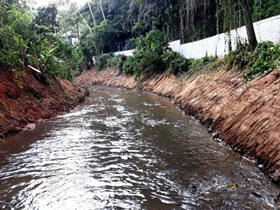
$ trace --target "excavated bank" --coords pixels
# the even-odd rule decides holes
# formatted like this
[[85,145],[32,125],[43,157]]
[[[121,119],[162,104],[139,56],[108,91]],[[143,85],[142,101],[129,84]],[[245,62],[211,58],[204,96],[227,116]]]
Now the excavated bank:
[[90,85],[101,85],[148,91],[170,98],[181,108],[186,112],[197,117],[214,131],[218,132],[219,137],[221,138],[233,148],[242,154],[251,156],[256,158],[259,162],[264,164],[271,177],[276,181],[280,182],[280,93],[280,73],[275,71],[263,77],[256,79],[248,84],[244,84],[240,76],[235,71],[213,71],[209,73],[191,77],[180,78],[166,73],[155,75],[140,84],[134,80],[133,76],[128,77],[122,74],[118,74],[116,70],[112,69],[99,72],[93,69],[86,72],[76,79],[76,83]]
[[17,132],[25,128],[34,128],[34,123],[41,120],[50,118],[60,113],[68,110],[83,100],[86,95],[86,90],[75,85],[69,81],[49,76],[48,78],[37,73],[30,72],[29,70],[15,71],[17,72],[5,71],[1,70],[0,73],[0,140],[4,138],[7,134]]

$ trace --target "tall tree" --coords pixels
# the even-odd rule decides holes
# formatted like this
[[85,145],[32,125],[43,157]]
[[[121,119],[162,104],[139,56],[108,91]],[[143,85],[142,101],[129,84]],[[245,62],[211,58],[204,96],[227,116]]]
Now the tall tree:
[[239,3],[242,9],[243,14],[246,28],[247,34],[250,50],[254,50],[255,49],[257,45],[257,41],[255,32],[253,24],[252,16],[252,12],[251,7],[248,1],[249,0],[239,0]]
[[35,23],[43,27],[44,27],[44,31],[41,32],[50,32],[54,33],[58,31],[58,24],[56,20],[57,14],[57,9],[55,5],[49,5],[51,6],[39,8],[38,10],[38,14],[35,19]]
[[96,26],[96,20],[92,11],[91,6],[89,2],[87,2],[88,7],[90,11],[91,16],[94,23]]
[[59,11],[58,18],[59,26],[61,35],[66,33],[71,32],[71,34],[79,39],[80,31],[80,25],[81,25],[83,20],[81,18],[78,14],[77,12],[78,8],[78,5],[75,3],[71,3],[69,6],[69,10],[65,10]]
[[215,34],[216,31],[214,26],[216,21],[216,1],[210,0],[180,0],[180,10],[179,14],[180,18],[180,33],[181,43],[185,43],[189,41],[192,41],[207,37]]
[[97,0],[99,1],[99,5],[102,13],[103,19],[104,20],[106,20],[103,9],[102,5],[101,0]]

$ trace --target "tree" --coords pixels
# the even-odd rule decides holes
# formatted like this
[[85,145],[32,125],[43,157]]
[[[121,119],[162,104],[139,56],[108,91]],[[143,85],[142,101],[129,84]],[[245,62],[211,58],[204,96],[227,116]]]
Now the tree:
[[99,5],[102,13],[103,19],[104,20],[106,20],[103,9],[102,5],[101,0],[97,0],[99,1]]
[[34,22],[40,26],[44,28],[45,29],[41,32],[50,32],[54,33],[58,31],[58,24],[56,20],[57,14],[57,9],[55,5],[49,5],[51,6],[39,8],[38,10],[38,14],[36,17]]
[[252,15],[252,11],[249,3],[248,0],[239,0],[239,3],[242,9],[243,14],[246,28],[248,40],[250,50],[254,51],[253,50],[256,48],[257,44],[257,41],[253,24]]
[[81,49],[86,59],[86,61],[88,65],[92,65],[92,57],[100,54],[112,52],[114,48],[114,44],[116,35],[116,33],[110,22],[111,21],[106,20],[104,21],[103,21],[98,25],[94,28],[95,33],[91,34],[88,30],[83,31],[82,36],[81,34],[80,45]]
[[[250,50],[254,50],[257,45],[257,41],[253,25],[252,10],[251,6],[252,4],[255,8],[256,6],[256,1],[254,0],[251,1],[247,0],[237,0],[239,1],[231,0],[216,0],[217,8],[216,17],[217,15],[216,29],[217,27],[217,33],[222,32],[226,32],[230,33],[231,30],[235,28],[239,27],[245,24],[246,28],[247,36],[247,38],[249,45]],[[231,45],[229,41],[229,46],[231,49]]]
[[82,22],[82,20],[80,16],[79,16],[77,12],[78,8],[76,4],[74,3],[73,3],[69,5],[69,9],[68,11],[64,10],[59,12],[58,17],[59,26],[60,30],[60,33],[63,34],[70,32],[71,32],[72,36],[77,38],[79,39],[80,30],[80,26]]
[[91,7],[90,3],[88,2],[87,1],[88,7],[89,8],[92,18],[93,21],[94,23],[95,26],[97,24],[93,13]]
[[[179,10],[180,22],[180,35],[181,43],[184,43],[197,40],[211,36],[215,35],[216,31],[214,26],[216,22],[216,12],[217,2],[212,0],[180,0]],[[170,4],[173,5],[173,3],[171,0]]]
[[[179,39],[184,43],[198,40],[221,33],[229,32],[233,29],[241,26],[252,21],[252,15],[251,11],[237,0],[157,0],[155,1],[149,0],[88,0],[89,4],[85,4],[79,11],[81,15],[81,31],[89,33],[91,30],[94,38],[95,30],[104,20],[104,16],[109,21],[113,29],[114,42],[111,42],[110,50],[115,51],[123,50],[126,47],[133,46],[129,40],[144,36],[151,30],[159,30],[164,33],[164,37],[167,41],[171,41]],[[280,13],[280,6],[276,3],[280,0],[247,0],[246,2],[250,2],[254,11],[254,17],[267,17],[273,14]],[[265,8],[260,9],[260,1]],[[73,16],[73,12],[70,11],[69,17]],[[252,43],[251,38],[248,38],[250,43]],[[88,46],[92,48],[96,48],[96,46]],[[101,50],[100,52],[105,52],[108,50]],[[267,1],[272,2],[271,4],[266,3]],[[242,10],[242,4],[245,11]]]

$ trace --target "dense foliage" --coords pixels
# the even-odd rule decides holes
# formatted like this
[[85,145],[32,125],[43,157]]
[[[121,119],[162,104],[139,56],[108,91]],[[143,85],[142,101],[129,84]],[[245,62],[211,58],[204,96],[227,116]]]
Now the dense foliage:
[[168,43],[166,42],[164,37],[164,33],[157,30],[151,30],[143,39],[138,39],[136,51],[135,51],[133,56],[128,57],[120,56],[113,57],[108,54],[100,56],[99,60],[97,63],[97,69],[101,70],[108,67],[117,67],[121,71],[128,75],[135,75],[139,79],[141,75],[148,76],[155,73],[159,73],[167,70],[171,73],[176,75],[180,74],[189,70],[189,61],[182,56],[176,52],[174,52],[168,47]]
[[[179,55],[175,53],[169,53],[170,55],[163,58],[165,53],[160,53],[156,50],[148,48],[144,46],[140,49],[139,44],[149,32],[158,30],[162,32],[162,37],[157,37],[164,40],[163,44],[172,40],[180,39],[183,43],[200,39],[223,32],[229,31],[234,28],[244,25],[245,21],[242,15],[242,9],[238,1],[230,0],[179,0],[175,1],[171,0],[161,0],[157,1],[143,0],[103,0],[101,5],[98,1],[92,1],[88,4],[84,5],[76,14],[77,18],[81,16],[84,20],[80,19],[81,23],[87,21],[88,27],[81,28],[81,34],[80,45],[89,67],[92,63],[92,56],[122,50],[132,49],[137,47],[137,51],[133,57],[127,59],[123,66],[124,72],[138,74],[141,67],[143,72],[155,72],[166,68],[164,61],[168,63],[170,69],[176,73],[178,68],[177,63],[170,58],[177,60],[181,59]],[[280,13],[279,0],[271,0],[267,1],[259,0],[249,0],[252,10],[253,21],[263,19]],[[70,27],[69,30],[75,31],[77,27]]]
[[114,45],[115,35],[115,33],[113,33],[113,28],[110,22],[106,20],[104,20],[98,25],[93,27],[94,31],[93,35],[88,29],[87,29],[82,32],[80,44],[81,49],[85,57],[88,64],[92,66],[92,57],[96,55],[100,55],[100,54],[112,52],[113,50],[112,46]]
[[1,48],[0,53],[0,65],[2,69],[15,70],[23,68],[30,65],[38,69],[43,73],[48,73],[65,78],[71,79],[73,73],[82,68],[83,56],[79,49],[71,48],[64,38],[56,34],[58,27],[56,20],[57,9],[53,6],[39,9],[37,14],[31,10],[22,6],[17,0],[6,0],[0,2],[0,44]]
[[[184,72],[191,72],[205,65],[217,65],[217,59],[206,57],[199,60],[187,60],[177,53],[171,51],[166,43],[180,38],[182,43],[196,40],[227,31],[242,25],[246,22],[242,16],[241,5],[236,0],[159,0],[155,1],[147,0],[116,0],[88,1],[81,9],[74,3],[68,4],[68,10],[58,10],[59,3],[35,10],[30,9],[23,1],[15,0],[1,0],[0,5],[0,65],[2,69],[19,69],[31,65],[44,73],[48,73],[70,79],[86,67],[90,68],[94,63],[92,58],[96,55],[100,57],[96,67],[100,70],[109,66],[116,66],[122,71],[128,74],[134,74],[138,77],[142,74],[148,75],[166,70],[175,74],[180,74]],[[277,55],[278,48],[270,47],[259,46],[254,53],[255,57],[261,57],[253,62],[247,47],[239,47],[226,58],[227,67],[239,65],[241,69],[247,65],[252,69],[246,73],[245,79],[250,79],[260,71],[270,71],[272,65],[267,54],[271,55],[272,51]],[[252,7],[252,16],[254,21],[266,18],[280,13],[280,7],[279,0],[246,0]],[[108,54],[115,51],[136,48],[135,54],[131,57],[126,58],[122,56],[112,58]],[[74,44],[73,40],[78,40],[78,44]]]
[[[100,52],[107,53],[111,51],[117,51],[125,49],[131,49],[135,47],[134,40],[139,37],[144,36],[151,30],[159,30],[163,32],[166,40],[169,41],[179,39],[183,42],[187,42],[196,40],[211,36],[235,28],[244,24],[240,5],[234,0],[160,0],[156,1],[146,0],[103,0],[101,5],[106,19],[110,23],[111,29],[107,32],[111,34],[113,41],[110,41],[110,48],[99,46],[96,53]],[[263,19],[280,13],[279,0],[249,0],[253,9],[253,21]],[[91,1],[91,4],[86,4],[80,11],[93,29],[95,25],[101,24],[104,19],[102,15],[99,1]]]
[[260,75],[269,73],[270,72],[277,67],[279,67],[280,61],[280,45],[275,45],[271,42],[267,42],[259,43],[255,50],[252,52],[248,51],[248,45],[245,43],[239,42],[235,51],[230,52],[230,54],[225,57],[225,63],[229,69],[236,67],[239,70],[245,70],[244,75],[243,74],[245,80],[248,81],[253,79]]

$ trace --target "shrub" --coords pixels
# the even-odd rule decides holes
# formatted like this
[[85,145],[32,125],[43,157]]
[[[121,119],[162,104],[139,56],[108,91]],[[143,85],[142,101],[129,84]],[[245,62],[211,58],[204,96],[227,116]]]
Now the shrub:
[[226,56],[224,60],[226,65],[228,69],[233,69],[231,68],[236,67],[240,70],[245,70],[243,76],[246,81],[252,80],[258,76],[271,72],[278,64],[280,60],[280,45],[275,45],[271,42],[265,42],[259,43],[255,50],[252,52],[249,51],[248,44],[245,42],[240,42],[240,40],[237,44],[236,50],[231,52]]
[[[56,9],[53,6],[39,10],[36,18],[34,19],[34,15],[29,9],[24,7],[17,1],[0,1],[0,20],[1,24],[0,35],[0,64],[1,68],[6,69],[19,71],[24,67],[30,65],[41,70],[43,74],[62,77],[66,79],[71,79],[72,77],[71,72],[83,69],[84,60],[82,55],[81,50],[75,49],[70,46],[63,37],[53,31],[55,24]],[[48,21],[43,20],[45,17]]]
[[198,59],[190,59],[190,70],[191,68],[192,72],[199,71],[205,67],[206,66],[212,63],[216,62],[217,58],[212,56],[205,56],[205,57]]
[[73,50],[72,54],[71,65],[72,73],[74,77],[78,76],[82,71],[83,70],[86,68],[86,63],[85,58],[82,53],[81,49],[77,47],[76,46]]
[[262,42],[264,43],[260,43],[254,51],[254,52],[250,54],[250,59],[249,68],[244,74],[244,79],[247,81],[251,80],[255,78],[260,75],[268,73],[272,71],[280,60],[280,45],[275,45],[271,42]]
[[222,66],[223,66],[223,60],[221,59],[217,59],[210,64],[210,69],[212,70],[217,69]]
[[126,40],[125,45],[123,49],[124,50],[129,50],[137,48],[138,45],[143,41],[143,37],[141,36],[137,38],[132,38],[128,40]]
[[113,56],[109,59],[108,59],[107,63],[107,67],[114,67],[118,69],[119,71],[123,71],[123,66],[125,59],[126,61],[126,56],[122,55],[117,55],[119,56]]
[[99,56],[97,61],[96,66],[97,70],[99,70],[99,71],[104,69],[108,67],[109,60],[113,59],[111,58],[113,57],[109,54],[103,54]]
[[102,54],[104,55],[100,55],[97,60],[96,65],[97,70],[99,70],[99,71],[110,67],[114,67],[120,69],[118,70],[123,71],[123,67],[124,63],[127,58],[126,56],[122,55],[114,56],[111,54]]
[[123,72],[126,74],[134,74],[138,79],[141,74],[151,75],[152,74],[164,71],[166,68],[165,64],[162,58],[164,53],[168,51],[167,43],[164,39],[163,33],[157,30],[153,30],[148,33],[144,39],[139,39],[137,44],[137,48],[135,54],[129,57],[124,61],[123,68]]
[[140,72],[138,67],[137,66],[139,65],[139,61],[136,56],[131,56],[129,57],[124,61],[123,66],[123,71],[126,75],[130,75],[134,74],[138,76],[139,74],[140,76]]
[[116,64],[117,68],[121,71],[123,71],[123,66],[127,58],[126,56],[122,55],[118,56],[116,58]]
[[[164,33],[158,30],[153,30],[148,33],[147,34],[144,40],[144,50],[151,50],[159,54],[162,54],[168,47],[168,43],[164,38]],[[141,46],[139,42],[140,48]]]
[[163,54],[162,59],[166,67],[169,69],[170,73],[172,73],[176,75],[181,73],[186,72],[189,70],[189,64],[190,66],[189,60],[185,58],[178,53],[176,52],[170,51]]
[[146,50],[139,53],[138,58],[141,58],[137,67],[140,68],[134,73],[138,73],[142,72],[148,75],[151,75],[155,73],[159,73],[164,71],[165,70],[165,66],[163,61],[162,58],[162,54],[159,53],[159,52],[149,49]]
[[238,40],[237,43],[236,50],[229,52],[230,53],[226,56],[225,57],[225,63],[228,70],[233,68],[236,67],[240,70],[244,70],[249,63],[250,57],[249,49],[249,45],[244,41]]

